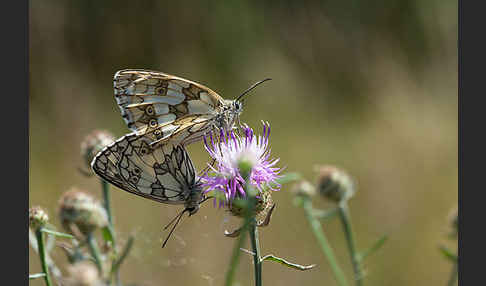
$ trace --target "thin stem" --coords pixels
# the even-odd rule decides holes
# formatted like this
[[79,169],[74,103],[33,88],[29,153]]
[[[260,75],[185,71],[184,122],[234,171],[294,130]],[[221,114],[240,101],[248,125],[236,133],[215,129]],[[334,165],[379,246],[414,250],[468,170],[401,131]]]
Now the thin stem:
[[225,285],[227,286],[231,286],[234,279],[234,275],[239,262],[240,253],[240,249],[243,245],[244,240],[246,236],[246,234],[247,224],[246,219],[242,227],[237,241],[233,250],[232,257],[231,256],[230,266],[226,274]]
[[458,275],[458,265],[457,261],[455,262],[454,262],[452,271],[450,275],[450,277],[448,281],[448,286],[454,286],[456,283]]
[[[114,232],[113,221],[113,217],[111,211],[111,198],[109,190],[109,185],[105,180],[101,180],[102,189],[103,197],[103,201],[104,207],[107,213],[109,225],[107,229],[110,233],[111,238],[112,242],[112,246],[115,253],[115,255],[117,251],[116,248],[116,240]],[[121,285],[120,276],[118,268],[117,267],[115,273],[114,271],[116,285],[120,286]],[[113,259],[112,264],[112,269],[114,266],[115,261]]]
[[250,226],[250,238],[253,252],[253,256],[255,273],[255,285],[257,286],[261,286],[262,284],[262,262],[260,254],[259,238],[258,231],[255,219],[253,218],[251,223]]
[[322,250],[328,261],[339,285],[343,286],[348,285],[343,272],[338,264],[331,247],[323,231],[320,222],[313,215],[314,212],[310,198],[304,196],[303,201],[303,206],[305,213],[307,219],[310,224],[314,234],[316,237]]
[[101,261],[100,252],[95,238],[92,232],[87,235],[87,243],[92,256],[93,256],[96,265],[98,269],[100,274],[102,274],[102,265]]
[[103,197],[103,201],[104,207],[106,211],[108,216],[108,220],[111,227],[113,225],[113,221],[111,211],[110,203],[111,201],[109,189],[109,185],[106,181],[102,180],[101,181]]
[[[240,249],[242,248],[244,240],[252,219],[254,219],[253,214],[254,216],[254,212],[256,205],[256,198],[253,196],[249,196],[247,203],[248,208],[246,212],[243,225],[240,229],[241,229],[238,239],[233,250],[232,257],[231,256],[230,266],[226,274],[225,285],[227,286],[231,286],[234,279],[235,272],[239,262],[240,254]],[[245,191],[247,194],[251,193],[251,187],[249,184],[245,184]]]
[[44,245],[44,238],[42,230],[42,228],[39,228],[35,231],[37,240],[39,257],[40,257],[41,265],[42,269],[45,274],[44,279],[46,283],[47,286],[52,286],[51,278],[50,277],[48,268],[47,257]]
[[349,209],[346,201],[339,202],[339,216],[344,229],[345,236],[347,243],[350,256],[357,286],[361,286],[363,283],[363,279],[362,281],[363,276],[362,272],[358,253],[356,249],[354,235],[351,224],[351,219]]

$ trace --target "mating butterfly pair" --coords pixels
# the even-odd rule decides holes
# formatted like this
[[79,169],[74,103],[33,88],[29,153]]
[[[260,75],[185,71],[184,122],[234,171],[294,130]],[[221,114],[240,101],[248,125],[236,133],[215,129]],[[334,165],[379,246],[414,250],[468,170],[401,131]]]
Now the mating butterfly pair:
[[[121,70],[114,75],[114,93],[124,121],[133,132],[122,137],[98,153],[91,164],[95,173],[108,182],[128,192],[159,202],[169,204],[184,204],[185,208],[168,226],[176,221],[169,236],[185,212],[191,215],[197,212],[201,203],[205,199],[202,193],[202,189],[193,164],[184,146],[201,140],[204,135],[216,129],[231,130],[239,119],[243,104],[242,97],[253,88],[268,79],[258,82],[234,100],[226,100],[210,89],[202,85],[185,79],[155,71],[141,70]],[[167,243],[168,236],[163,246]]]

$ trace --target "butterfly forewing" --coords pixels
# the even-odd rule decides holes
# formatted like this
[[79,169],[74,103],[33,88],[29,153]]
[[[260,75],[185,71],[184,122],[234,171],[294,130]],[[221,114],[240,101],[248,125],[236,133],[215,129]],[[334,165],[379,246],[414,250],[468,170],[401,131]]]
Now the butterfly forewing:
[[201,84],[157,71],[141,70],[121,70],[114,75],[114,87],[115,97],[120,108],[122,116],[128,127],[139,135],[143,135],[152,142],[170,142],[174,144],[187,144],[200,140],[204,133],[213,128],[231,128],[239,114],[240,110],[233,110],[232,101],[225,100],[215,92]]
[[175,146],[171,144],[160,145],[155,148],[150,147],[149,142],[145,137],[133,133],[124,136],[98,153],[91,164],[95,173],[110,183],[128,192],[163,203],[172,204],[188,204],[189,200],[200,199],[201,188],[197,181],[194,167],[189,156],[183,146]]

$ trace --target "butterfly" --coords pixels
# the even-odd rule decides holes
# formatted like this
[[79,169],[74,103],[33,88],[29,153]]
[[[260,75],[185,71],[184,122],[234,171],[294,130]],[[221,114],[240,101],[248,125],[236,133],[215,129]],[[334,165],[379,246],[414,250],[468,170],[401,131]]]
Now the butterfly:
[[169,238],[185,212],[189,212],[189,217],[197,212],[201,203],[208,199],[203,195],[201,184],[196,174],[195,168],[184,146],[180,145],[166,144],[151,148],[149,139],[132,133],[120,138],[100,151],[92,161],[91,166],[95,173],[103,179],[127,192],[165,204],[184,204],[184,210],[175,217],[164,229],[168,228],[172,223],[176,222],[171,230],[162,247],[166,245]]
[[128,127],[138,135],[144,136],[151,141],[150,145],[163,144],[169,141],[176,145],[180,144],[185,145],[201,140],[206,132],[216,129],[231,130],[239,119],[244,103],[243,96],[260,84],[271,79],[265,79],[256,83],[235,99],[231,100],[224,99],[214,91],[205,86],[198,83],[175,76],[156,71],[137,69],[125,69],[114,73],[114,94],[124,120]]

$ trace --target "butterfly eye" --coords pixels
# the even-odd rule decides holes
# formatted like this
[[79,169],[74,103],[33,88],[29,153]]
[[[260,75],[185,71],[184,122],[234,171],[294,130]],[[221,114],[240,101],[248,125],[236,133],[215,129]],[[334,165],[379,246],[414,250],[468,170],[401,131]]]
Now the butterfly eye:
[[149,105],[145,110],[148,115],[154,115],[154,111],[153,106]]
[[156,119],[152,119],[149,121],[149,125],[152,127],[156,127],[157,125],[157,120]]
[[140,172],[140,169],[136,168],[133,169],[135,170],[133,170],[136,175],[140,174],[141,170]]

